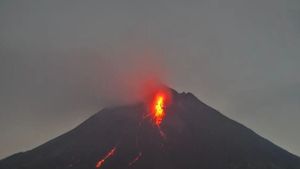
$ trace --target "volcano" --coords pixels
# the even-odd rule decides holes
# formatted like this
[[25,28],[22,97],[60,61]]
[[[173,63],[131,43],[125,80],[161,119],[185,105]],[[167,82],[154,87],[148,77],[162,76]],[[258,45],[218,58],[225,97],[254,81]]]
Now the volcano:
[[149,107],[148,102],[143,102],[127,105],[105,108],[94,115],[72,130],[40,146],[29,151],[15,154],[0,161],[0,169],[94,169],[98,168],[105,169],[300,169],[300,158],[275,145],[244,126],[228,118],[202,102],[190,93],[179,93],[172,89],[168,89],[172,99],[168,105],[162,105],[162,98],[159,98],[159,113],[163,118],[159,119],[159,123],[154,122]]

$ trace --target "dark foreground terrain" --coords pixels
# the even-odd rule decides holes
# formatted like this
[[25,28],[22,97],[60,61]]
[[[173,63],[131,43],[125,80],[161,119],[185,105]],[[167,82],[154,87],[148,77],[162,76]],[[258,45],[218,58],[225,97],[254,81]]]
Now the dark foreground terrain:
[[178,93],[172,90],[172,103],[166,109],[167,114],[159,129],[151,120],[147,115],[148,111],[147,106],[143,103],[104,109],[94,115],[74,129],[32,150],[26,152],[18,153],[0,161],[0,169],[91,169],[96,168],[97,163],[99,168],[108,169],[125,169],[129,168],[136,169],[300,169],[300,158],[286,151],[263,138],[244,126],[224,116],[217,111],[211,108],[200,101],[193,95],[189,93]]

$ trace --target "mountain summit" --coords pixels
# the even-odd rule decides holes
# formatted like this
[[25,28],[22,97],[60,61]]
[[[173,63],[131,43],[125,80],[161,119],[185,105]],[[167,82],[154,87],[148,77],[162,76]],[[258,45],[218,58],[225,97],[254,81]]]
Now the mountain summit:
[[[300,169],[300,158],[286,151],[260,136],[244,126],[228,118],[199,100],[192,93],[179,93],[172,89],[168,89],[168,96],[163,94],[153,98],[158,98],[157,102],[151,102],[145,101],[134,104],[103,109],[72,130],[36,148],[26,152],[18,153],[0,161],[0,169],[91,169],[95,168],[112,169],[229,169]],[[155,121],[155,113],[158,115],[159,119]]]

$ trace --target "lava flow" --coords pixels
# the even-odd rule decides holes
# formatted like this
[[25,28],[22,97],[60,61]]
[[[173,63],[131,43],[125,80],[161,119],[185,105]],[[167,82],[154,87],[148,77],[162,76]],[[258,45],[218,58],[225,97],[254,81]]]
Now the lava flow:
[[115,151],[116,151],[116,147],[112,148],[104,157],[105,158],[103,158],[97,162],[96,167],[97,168],[99,168],[104,164],[105,160],[113,155],[114,155]]
[[167,102],[167,101],[169,102],[170,101],[170,97],[168,92],[163,90],[156,93],[153,98],[152,105],[151,103],[152,116],[154,123],[159,127],[163,120],[166,115],[166,110],[165,110]]
[[155,121],[155,123],[158,125],[160,125],[165,115],[164,107],[164,103],[165,99],[162,95],[158,95],[156,99],[155,100],[155,105],[154,103],[155,109],[154,115]]
[[142,152],[138,152],[140,153],[130,162],[128,166],[131,166],[132,165],[140,159],[142,155]]

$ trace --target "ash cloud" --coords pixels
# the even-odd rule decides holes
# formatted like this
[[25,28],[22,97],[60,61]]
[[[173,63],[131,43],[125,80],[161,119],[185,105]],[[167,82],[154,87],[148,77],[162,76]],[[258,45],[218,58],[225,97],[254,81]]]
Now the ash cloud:
[[[138,101],[143,97],[142,93],[144,84],[161,82],[166,73],[162,65],[161,55],[153,49],[146,49],[140,46],[135,50],[136,46],[128,47],[125,43],[121,49],[117,47],[111,50],[99,49],[71,49],[69,50],[54,48],[46,50],[38,47],[18,51],[20,47],[10,51],[7,49],[1,50],[2,55],[1,70],[1,107],[0,114],[2,121],[0,124],[4,139],[0,143],[2,146],[7,144],[12,146],[4,149],[4,154],[11,152],[29,149],[48,140],[49,135],[53,137],[68,130],[67,128],[74,127],[94,113],[105,107],[130,103]],[[23,139],[18,141],[19,137]]]

